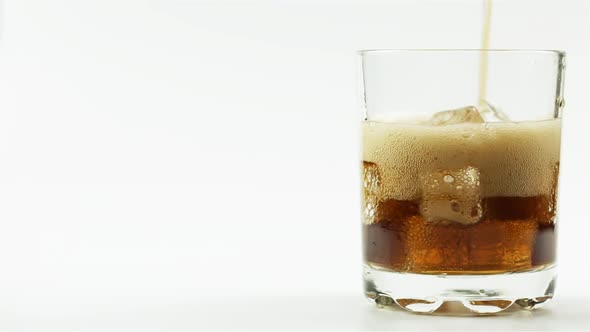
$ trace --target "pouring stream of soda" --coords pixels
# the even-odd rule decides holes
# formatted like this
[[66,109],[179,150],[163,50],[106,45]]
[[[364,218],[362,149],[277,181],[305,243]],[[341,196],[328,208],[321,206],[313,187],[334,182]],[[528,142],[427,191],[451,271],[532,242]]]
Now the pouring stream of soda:
[[486,50],[489,49],[490,35],[490,29],[492,9],[492,0],[484,0],[483,6],[484,12],[483,22],[482,37],[482,43],[481,48],[482,50],[480,58],[479,88],[479,98],[478,105],[483,109],[485,109],[487,105],[486,99],[487,85],[488,61],[488,54]]

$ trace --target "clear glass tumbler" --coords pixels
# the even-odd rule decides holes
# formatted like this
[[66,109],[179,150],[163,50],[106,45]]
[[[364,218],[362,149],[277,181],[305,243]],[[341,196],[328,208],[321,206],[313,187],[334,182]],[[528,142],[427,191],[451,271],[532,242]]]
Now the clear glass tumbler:
[[557,199],[565,54],[559,51],[540,50],[361,50],[363,94],[362,149],[362,224],[365,294],[380,306],[399,306],[415,313],[487,314],[520,308],[532,308],[552,298],[555,286]]

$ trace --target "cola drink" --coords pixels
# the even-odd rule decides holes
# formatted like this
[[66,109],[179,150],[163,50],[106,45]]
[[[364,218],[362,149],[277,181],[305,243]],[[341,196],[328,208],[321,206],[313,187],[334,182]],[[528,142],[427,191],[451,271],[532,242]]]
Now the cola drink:
[[363,181],[363,241],[365,262],[370,268],[425,274],[490,274],[533,270],[551,266],[555,262],[557,190],[559,166],[561,119],[525,122],[485,121],[483,113],[473,106],[462,109],[438,113],[429,120],[413,123],[392,123],[366,120],[362,125],[363,139],[362,177]]

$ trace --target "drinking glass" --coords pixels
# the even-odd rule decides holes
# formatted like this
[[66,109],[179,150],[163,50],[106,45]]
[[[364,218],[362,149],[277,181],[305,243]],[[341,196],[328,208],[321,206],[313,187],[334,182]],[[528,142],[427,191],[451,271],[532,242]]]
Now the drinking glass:
[[556,269],[557,190],[558,184],[565,52],[549,50],[490,50],[374,50],[360,51],[362,66],[362,224],[365,295],[379,306],[398,306],[415,313],[490,314],[512,309],[537,307],[554,296]]

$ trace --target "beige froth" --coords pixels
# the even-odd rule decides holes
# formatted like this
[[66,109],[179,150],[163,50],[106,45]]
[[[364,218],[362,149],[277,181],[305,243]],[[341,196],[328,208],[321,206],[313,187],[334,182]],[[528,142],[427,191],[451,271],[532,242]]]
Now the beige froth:
[[554,183],[555,168],[560,156],[560,139],[561,121],[556,119],[546,121],[513,123],[509,122],[471,123],[442,126],[438,126],[373,122],[363,122],[363,159],[378,166],[381,179],[381,197],[402,200],[410,200],[420,198],[423,184],[421,178],[434,172],[446,171],[453,172],[469,166],[479,170],[480,192],[481,197],[506,196],[519,196],[523,197],[550,194]]

